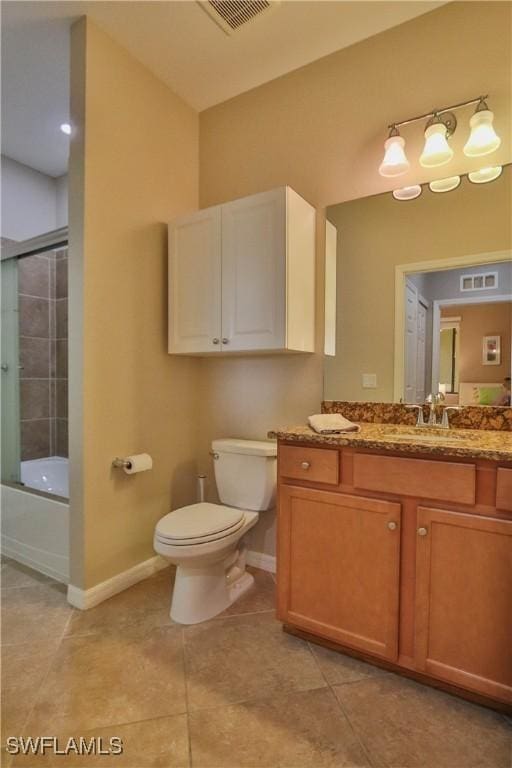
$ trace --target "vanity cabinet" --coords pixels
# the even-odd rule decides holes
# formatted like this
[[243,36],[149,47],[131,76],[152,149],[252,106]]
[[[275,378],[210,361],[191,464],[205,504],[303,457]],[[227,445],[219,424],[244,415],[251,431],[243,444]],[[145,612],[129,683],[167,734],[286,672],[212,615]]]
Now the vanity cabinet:
[[498,698],[507,699],[512,691],[512,520],[502,520],[419,506],[417,515],[416,582],[415,642],[417,668],[444,680]]
[[280,497],[279,519],[280,553],[280,617],[285,621],[348,646],[392,660],[397,659],[398,637],[400,520],[401,511],[400,504],[384,501],[284,485]]
[[512,515],[503,511],[503,485],[512,469],[489,461],[438,459],[385,454],[369,450],[280,443],[278,453],[279,481],[278,532],[278,616],[289,630],[375,662],[420,679],[510,710],[512,706]]
[[315,224],[315,209],[288,186],[196,212],[169,224],[169,353],[199,355],[268,352],[314,352]]

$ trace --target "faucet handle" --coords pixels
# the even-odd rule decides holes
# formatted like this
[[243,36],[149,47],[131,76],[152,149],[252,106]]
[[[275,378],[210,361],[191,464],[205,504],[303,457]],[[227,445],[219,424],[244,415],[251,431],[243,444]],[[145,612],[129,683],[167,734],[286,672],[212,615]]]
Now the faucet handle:
[[404,406],[408,409],[417,409],[418,411],[416,425],[418,427],[425,426],[424,418],[423,413],[423,406],[420,404],[413,404]]
[[461,406],[445,406],[443,409],[442,419],[441,423],[441,427],[444,428],[449,429],[450,427],[449,417],[448,412],[451,410],[456,411],[461,410]]

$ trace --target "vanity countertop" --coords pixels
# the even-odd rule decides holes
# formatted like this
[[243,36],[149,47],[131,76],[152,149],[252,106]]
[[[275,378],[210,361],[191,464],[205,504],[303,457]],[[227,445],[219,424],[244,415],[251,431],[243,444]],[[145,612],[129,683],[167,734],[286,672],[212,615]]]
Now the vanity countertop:
[[433,427],[417,428],[403,425],[391,424],[361,423],[359,432],[353,432],[336,435],[321,435],[305,426],[286,428],[269,432],[268,437],[292,443],[305,443],[338,447],[348,447],[400,452],[444,456],[451,456],[512,462],[512,432],[487,430],[454,429],[446,430]]

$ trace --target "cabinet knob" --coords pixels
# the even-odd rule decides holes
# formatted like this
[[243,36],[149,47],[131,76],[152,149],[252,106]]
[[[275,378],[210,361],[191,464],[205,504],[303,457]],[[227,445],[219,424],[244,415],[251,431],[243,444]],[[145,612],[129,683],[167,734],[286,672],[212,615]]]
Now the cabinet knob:
[[216,345],[219,344],[219,338],[213,338],[212,343]]
[[310,462],[306,461],[303,461],[301,464],[301,468],[305,470],[309,469],[310,467]]
[[418,535],[423,537],[427,535],[428,533],[428,532],[427,528],[424,527],[420,527],[418,530]]
[[229,343],[229,339],[225,337],[223,337],[222,340],[222,344],[227,344]]
[[393,521],[389,521],[387,524],[388,529],[392,531],[396,530],[397,528],[397,523]]

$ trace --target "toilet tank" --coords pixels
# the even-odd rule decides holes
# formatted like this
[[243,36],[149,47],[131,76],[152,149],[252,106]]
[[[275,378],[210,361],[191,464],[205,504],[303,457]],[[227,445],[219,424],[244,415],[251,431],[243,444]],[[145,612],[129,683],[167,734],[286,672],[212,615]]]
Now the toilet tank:
[[229,506],[254,511],[261,511],[273,508],[275,502],[277,463],[277,446],[276,442],[233,439],[220,439],[212,441],[212,446],[216,484],[220,501]]

